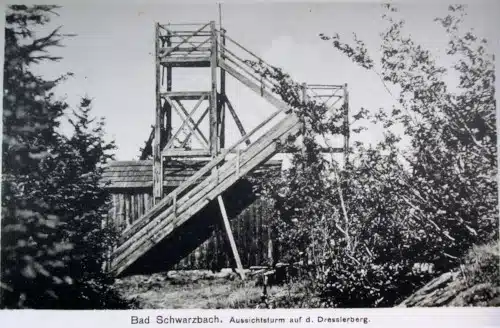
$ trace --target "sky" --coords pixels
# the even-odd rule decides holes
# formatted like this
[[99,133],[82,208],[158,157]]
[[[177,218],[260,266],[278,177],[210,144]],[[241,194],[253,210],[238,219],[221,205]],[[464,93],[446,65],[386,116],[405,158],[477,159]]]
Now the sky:
[[[212,20],[218,21],[218,7],[216,3],[188,4],[147,2],[140,4],[126,3],[122,5],[91,2],[83,4],[64,4],[50,24],[40,32],[40,36],[61,25],[63,32],[77,35],[64,40],[65,47],[54,49],[51,53],[64,57],[60,62],[40,65],[36,71],[49,78],[68,72],[75,73],[73,77],[57,87],[56,94],[75,106],[83,95],[93,98],[93,114],[106,119],[107,138],[117,143],[116,158],[120,160],[137,159],[140,148],[149,135],[154,119],[155,94],[154,38],[154,23],[203,23]],[[378,76],[357,66],[333,48],[331,44],[318,38],[319,33],[330,35],[337,33],[347,41],[354,33],[365,42],[371,56],[377,57],[380,41],[379,33],[386,27],[380,17],[385,10],[377,3],[233,3],[222,4],[222,24],[229,36],[271,64],[283,68],[298,82],[326,84],[348,84],[351,115],[363,107],[373,110],[394,105],[394,100],[384,88]],[[402,16],[407,22],[407,30],[415,40],[434,52],[445,65],[451,65],[442,54],[447,41],[446,34],[432,19],[446,14],[447,4],[426,3],[398,4]],[[247,130],[258,124],[272,108],[235,79],[228,78],[227,94]],[[500,28],[497,18],[500,6],[486,0],[478,5],[469,5],[466,23],[475,29],[476,34],[493,42],[493,46],[498,47],[498,32]],[[209,91],[209,76],[174,68],[173,87],[186,90],[205,86]],[[359,138],[374,141],[383,131],[379,128],[372,128]],[[230,134],[229,139],[234,139],[236,134]]]

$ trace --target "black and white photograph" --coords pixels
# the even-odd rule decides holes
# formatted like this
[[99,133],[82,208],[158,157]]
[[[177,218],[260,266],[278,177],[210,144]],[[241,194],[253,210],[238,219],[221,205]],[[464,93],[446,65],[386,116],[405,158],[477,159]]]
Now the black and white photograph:
[[[495,52],[498,45],[500,3],[485,0],[461,5],[441,2],[199,2],[103,3],[68,2],[55,5],[11,4],[4,6],[0,309],[93,310],[208,309],[253,309],[257,314],[264,309],[347,309],[455,307],[500,307],[500,257]],[[132,314],[126,324],[168,323]],[[340,323],[334,318],[314,317],[317,323]],[[247,321],[232,317],[228,324],[273,322]],[[368,319],[357,317],[352,323],[367,324]]]

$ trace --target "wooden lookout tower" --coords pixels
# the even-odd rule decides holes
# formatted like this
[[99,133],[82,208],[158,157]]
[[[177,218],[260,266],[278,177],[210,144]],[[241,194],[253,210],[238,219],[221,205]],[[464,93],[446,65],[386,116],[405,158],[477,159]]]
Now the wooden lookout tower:
[[[234,40],[222,29],[217,29],[214,21],[204,24],[155,24],[155,43],[156,113],[154,126],[139,161],[112,162],[104,173],[104,179],[113,196],[113,206],[109,217],[122,228],[121,237],[111,256],[108,267],[113,274],[147,268],[153,261],[162,261],[168,267],[176,264],[212,237],[212,230],[206,228],[220,223],[235,264],[240,270],[246,262],[240,259],[238,240],[234,238],[233,229],[239,213],[252,202],[251,186],[245,177],[270,169],[280,170],[280,162],[271,159],[280,151],[279,144],[300,133],[301,123],[291,107],[274,91],[278,82],[263,72],[273,67]],[[259,97],[265,99],[274,109],[254,127],[247,128],[226,94],[226,85],[230,82],[240,83]],[[348,126],[348,98],[346,85],[303,85],[303,99],[316,99],[327,105],[332,111],[342,111],[345,119],[344,124]],[[175,79],[188,69],[192,72],[198,68],[200,74],[209,74],[210,78],[205,90],[180,90],[175,87]],[[227,136],[227,119],[232,120],[241,137],[231,142]],[[344,152],[348,146],[348,128],[343,143],[335,151]],[[208,242],[214,250],[217,243]],[[260,252],[256,245],[252,250]]]

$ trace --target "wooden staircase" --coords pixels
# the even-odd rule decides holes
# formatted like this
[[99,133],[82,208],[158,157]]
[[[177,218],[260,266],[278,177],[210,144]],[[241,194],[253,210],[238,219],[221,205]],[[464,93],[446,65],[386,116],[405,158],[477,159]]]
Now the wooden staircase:
[[[220,155],[209,163],[202,169],[164,198],[124,233],[120,240],[119,246],[114,250],[110,265],[112,274],[118,275],[178,227],[188,220],[223,192],[237,182],[240,178],[277,153],[279,144],[283,143],[290,137],[298,134],[302,125],[294,114],[290,114],[237,155],[227,160],[228,151]],[[210,175],[194,186],[193,182],[197,181],[211,170]]]
[[[203,209],[211,202],[238,182],[238,180],[268,160],[280,150],[280,145],[299,134],[302,127],[298,117],[288,105],[274,91],[279,83],[262,72],[271,66],[223,33],[224,41],[218,42],[212,32],[212,42],[216,43],[217,55],[213,64],[236,79],[278,109],[247,134],[239,127],[243,136],[233,146],[224,149],[200,170],[155,204],[152,208],[125,230],[112,254],[109,269],[113,275],[120,275],[135,262]],[[259,132],[260,137],[251,143],[249,139]],[[194,35],[200,34],[206,25],[196,31]],[[181,57],[188,61],[189,54]],[[190,52],[200,51],[197,47]],[[228,102],[230,112],[234,111]],[[273,124],[281,116],[285,117]],[[304,97],[308,96],[304,88]],[[206,45],[206,41],[200,43]]]

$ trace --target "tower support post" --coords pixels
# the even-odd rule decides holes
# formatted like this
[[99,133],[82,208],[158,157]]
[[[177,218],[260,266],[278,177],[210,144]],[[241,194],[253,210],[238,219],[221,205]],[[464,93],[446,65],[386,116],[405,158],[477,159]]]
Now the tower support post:
[[219,195],[217,198],[222,216],[225,229],[236,264],[238,272],[243,280],[245,280],[245,274],[239,254],[236,245],[233,234],[231,229],[230,224],[225,207],[222,197]]
[[155,107],[156,112],[155,119],[155,132],[153,146],[153,195],[154,203],[157,203],[163,197],[163,172],[162,149],[161,150],[162,142],[162,138],[164,127],[164,113],[161,102],[161,69],[159,57],[160,43],[160,34],[159,30],[160,26],[158,22],[155,25],[155,85],[156,103]]
[[[224,69],[220,67],[220,99],[218,100],[219,108],[218,121],[219,119],[219,141],[220,149],[225,148],[225,107],[226,97],[225,92],[226,78],[226,74]],[[221,45],[220,52],[220,58],[224,61],[225,51],[224,53],[225,41],[225,31],[221,26],[220,33],[220,41]]]
[[[305,156],[306,154],[305,135],[307,127],[305,122],[304,121],[302,128],[302,137],[301,150],[302,156]],[[305,106],[309,100],[308,97],[307,93],[307,89],[308,87],[306,83],[302,83],[301,86],[302,93],[301,98],[302,104]]]
[[[172,136],[172,109],[170,105],[166,100],[165,102],[165,106],[166,126],[166,135],[163,146],[166,145]],[[172,68],[173,67],[169,66],[166,69],[166,91],[168,92],[172,91]],[[167,37],[166,41],[167,47],[172,47],[171,32],[167,31]]]
[[347,87],[347,82],[344,86],[344,119],[344,162],[345,168],[349,163],[349,150],[350,134],[349,113],[349,97]]
[[217,80],[217,65],[218,67],[217,58],[217,33],[216,28],[215,21],[210,21],[211,39],[211,56],[210,58],[211,76],[210,103],[209,119],[210,127],[210,139],[209,143],[210,153],[212,157],[216,157],[218,150],[218,128],[219,126],[218,117]]

